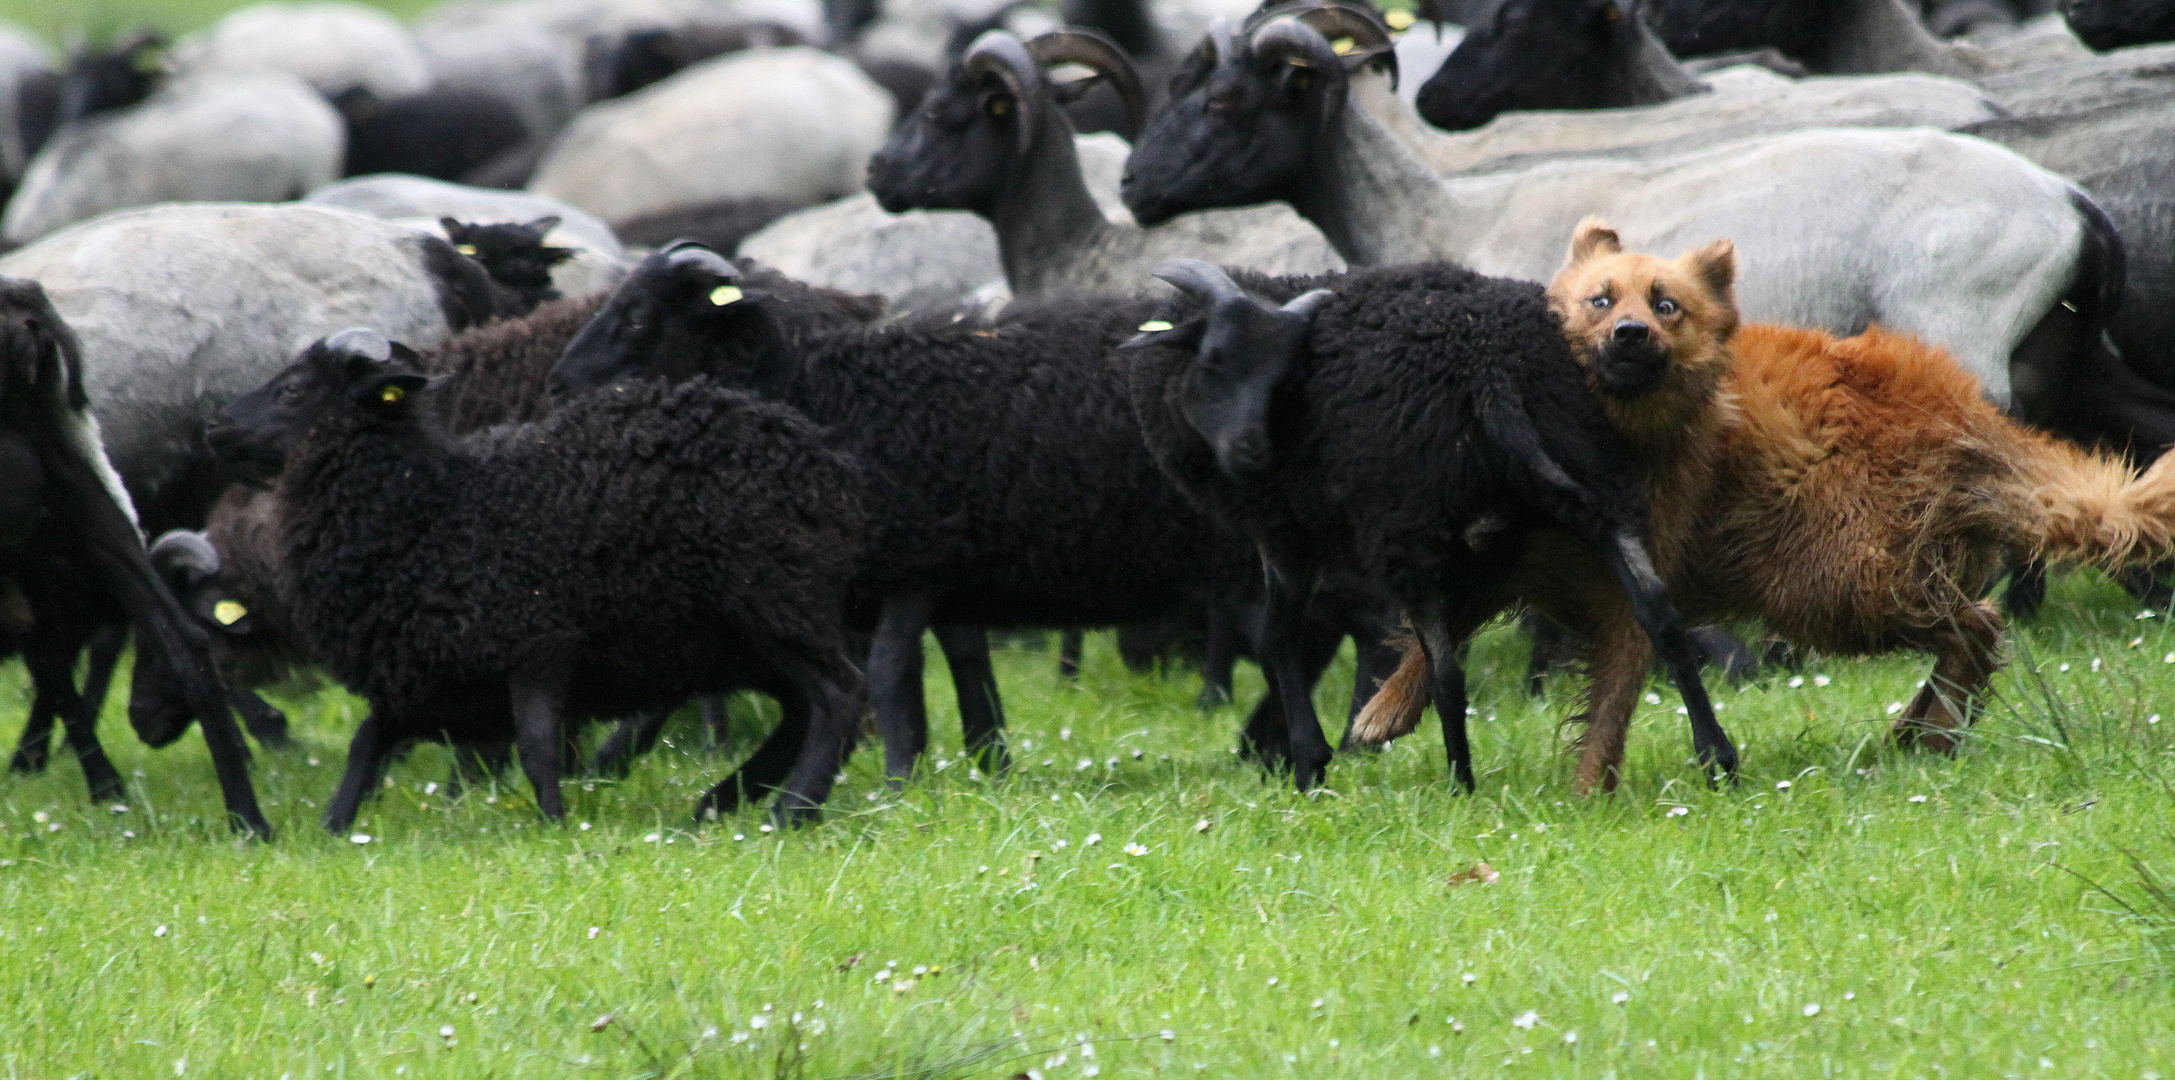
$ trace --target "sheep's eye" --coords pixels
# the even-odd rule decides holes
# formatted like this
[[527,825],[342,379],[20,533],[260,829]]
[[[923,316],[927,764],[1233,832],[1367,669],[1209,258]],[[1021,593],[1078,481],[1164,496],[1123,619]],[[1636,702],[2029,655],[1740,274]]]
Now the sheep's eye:
[[1611,306],[1612,300],[1607,294],[1602,294],[1591,297],[1588,302],[1593,308],[1605,310]]
[[1008,115],[1012,110],[1014,103],[1012,98],[1006,95],[993,95],[986,103],[985,108],[988,114],[994,117],[1000,117]]
[[1287,81],[1288,88],[1295,93],[1304,93],[1311,89],[1314,78],[1313,72],[1305,69],[1299,69],[1292,72]]
[[1667,298],[1662,298],[1654,306],[1657,313],[1664,316],[1674,316],[1680,308],[1676,302]]

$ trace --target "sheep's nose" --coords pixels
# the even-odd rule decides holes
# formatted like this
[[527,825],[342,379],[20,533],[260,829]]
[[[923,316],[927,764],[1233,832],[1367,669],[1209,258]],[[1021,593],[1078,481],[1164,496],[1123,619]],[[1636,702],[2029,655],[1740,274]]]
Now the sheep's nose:
[[1612,333],[1613,339],[1617,344],[1634,345],[1646,343],[1650,336],[1650,329],[1647,324],[1634,320],[1626,319],[1615,324]]

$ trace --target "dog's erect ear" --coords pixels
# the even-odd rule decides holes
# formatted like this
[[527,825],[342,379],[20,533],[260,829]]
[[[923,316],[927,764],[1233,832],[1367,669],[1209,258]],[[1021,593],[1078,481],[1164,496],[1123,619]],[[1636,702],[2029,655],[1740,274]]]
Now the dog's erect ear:
[[1733,288],[1736,265],[1733,243],[1727,239],[1717,239],[1683,256],[1679,262],[1685,269],[1697,276],[1704,285],[1717,299],[1734,305]]
[[1598,255],[1621,253],[1622,248],[1618,235],[1600,216],[1588,216],[1579,223],[1574,231],[1564,266],[1568,268],[1578,265]]

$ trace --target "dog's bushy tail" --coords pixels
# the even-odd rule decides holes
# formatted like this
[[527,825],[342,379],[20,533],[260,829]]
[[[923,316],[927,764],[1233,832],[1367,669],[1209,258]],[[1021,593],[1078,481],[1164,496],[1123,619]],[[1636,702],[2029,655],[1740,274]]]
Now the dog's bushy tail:
[[1426,655],[1416,640],[1407,640],[1402,644],[1403,654],[1397,669],[1376,691],[1350,725],[1348,738],[1354,745],[1376,747],[1415,731],[1431,696]]
[[2140,475],[2119,459],[2098,455],[2049,438],[2033,438],[2034,451],[2018,471],[2027,512],[2025,543],[2048,561],[2095,565],[2107,569],[2155,563],[2175,556],[2175,454],[2164,454]]

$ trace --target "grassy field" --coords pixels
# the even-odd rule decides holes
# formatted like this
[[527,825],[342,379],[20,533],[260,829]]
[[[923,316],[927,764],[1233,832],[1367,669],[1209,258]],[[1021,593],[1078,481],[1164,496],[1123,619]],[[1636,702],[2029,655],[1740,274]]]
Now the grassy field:
[[[116,698],[104,730],[133,786],[125,808],[87,805],[72,759],[0,791],[0,1077],[510,1077],[1439,1076],[2175,1076],[2175,909],[2149,895],[2155,876],[2175,872],[2175,707],[2173,633],[2096,577],[2074,577],[2019,639],[2021,658],[1977,738],[1954,760],[1885,750],[1883,715],[1923,674],[1916,661],[1820,662],[1720,696],[1747,763],[1741,785],[1715,792],[1699,781],[1665,686],[1638,725],[1627,788],[1615,798],[1572,799],[1555,726],[1567,702],[1530,703],[1515,688],[1523,656],[1508,631],[1491,631],[1474,654],[1481,794],[1449,793],[1434,723],[1377,757],[1340,759],[1327,792],[1303,798],[1259,777],[1230,753],[1236,713],[1197,714],[1191,678],[1133,678],[1095,636],[1081,687],[1062,686],[1046,653],[1001,656],[1019,769],[999,782],[968,775],[940,663],[930,669],[939,711],[933,772],[895,797],[860,753],[822,826],[774,834],[753,814],[696,829],[686,817],[693,796],[727,767],[716,754],[665,747],[624,783],[572,784],[572,821],[543,828],[518,785],[444,799],[445,755],[425,749],[399,767],[351,839],[316,831],[358,703],[334,690],[286,700],[304,748],[260,756],[258,783],[282,838],[270,847],[229,837],[200,740],[152,753],[130,740]],[[10,741],[28,695],[12,665],[0,676]]]

